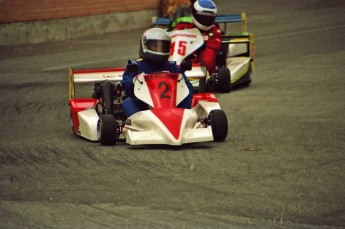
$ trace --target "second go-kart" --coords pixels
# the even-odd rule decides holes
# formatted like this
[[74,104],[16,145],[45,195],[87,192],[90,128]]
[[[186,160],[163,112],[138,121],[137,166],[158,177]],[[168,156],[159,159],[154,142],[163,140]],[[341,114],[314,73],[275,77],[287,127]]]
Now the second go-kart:
[[[201,68],[206,78],[195,78],[189,76],[193,85],[199,92],[210,91],[230,92],[234,88],[250,85],[252,79],[254,63],[254,34],[247,32],[247,18],[245,13],[240,14],[218,15],[215,22],[224,24],[222,44],[221,49],[217,55],[217,71],[214,75],[209,73],[199,64],[195,64],[192,68]],[[204,41],[198,29],[188,29],[184,30],[174,30],[169,32],[172,40],[172,53],[170,59],[180,63],[187,58],[194,52],[203,45]],[[153,18],[153,26],[169,26],[168,30],[172,30],[172,24],[177,23],[180,21],[187,22],[192,22],[191,17],[183,17],[172,21],[168,18]],[[241,21],[242,25],[241,32],[226,34],[227,23],[236,23]]]
[[72,130],[75,134],[92,141],[98,141],[103,145],[113,145],[122,140],[131,145],[161,144],[174,145],[180,145],[188,143],[211,141],[222,141],[226,139],[228,131],[228,122],[226,114],[221,108],[217,99],[212,93],[205,93],[195,94],[193,98],[192,109],[187,109],[177,108],[177,106],[189,93],[186,85],[181,74],[177,73],[172,73],[160,72],[152,74],[143,74],[137,75],[134,91],[136,97],[140,99],[149,105],[150,109],[138,112],[127,118],[122,115],[122,102],[125,96],[121,89],[120,84],[117,84],[116,91],[112,99],[114,104],[112,113],[105,113],[103,108],[102,99],[92,98],[77,98],[75,91],[77,83],[94,83],[95,91],[99,90],[100,83],[106,79],[113,81],[115,84],[122,79],[123,68],[114,68],[112,69],[78,70],[70,69],[69,78],[69,102],[71,117]]

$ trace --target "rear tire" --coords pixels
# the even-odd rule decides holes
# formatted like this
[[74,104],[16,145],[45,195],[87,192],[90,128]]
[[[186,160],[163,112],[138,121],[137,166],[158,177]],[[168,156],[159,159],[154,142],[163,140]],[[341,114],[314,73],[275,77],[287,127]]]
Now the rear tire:
[[117,129],[118,125],[113,115],[111,114],[101,114],[97,124],[97,134],[99,142],[103,145],[110,146],[115,145],[117,140]]
[[214,136],[214,141],[221,142],[219,141],[224,141],[227,136],[228,132],[228,121],[225,112],[222,110],[218,109],[216,110],[212,110],[209,115],[208,117],[210,124],[212,128],[213,138]]
[[227,93],[231,91],[231,75],[230,71],[227,67],[223,67],[218,70],[218,85],[219,91]]

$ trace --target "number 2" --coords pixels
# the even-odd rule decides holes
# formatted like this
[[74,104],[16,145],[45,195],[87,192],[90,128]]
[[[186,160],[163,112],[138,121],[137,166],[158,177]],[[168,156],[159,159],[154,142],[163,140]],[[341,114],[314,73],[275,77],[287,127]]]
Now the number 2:
[[167,92],[168,94],[170,87],[169,89],[169,85],[165,82],[160,82],[158,86],[159,90],[163,85],[164,89],[162,93],[161,92],[160,99],[161,99],[165,98],[170,99],[170,96],[166,95]]

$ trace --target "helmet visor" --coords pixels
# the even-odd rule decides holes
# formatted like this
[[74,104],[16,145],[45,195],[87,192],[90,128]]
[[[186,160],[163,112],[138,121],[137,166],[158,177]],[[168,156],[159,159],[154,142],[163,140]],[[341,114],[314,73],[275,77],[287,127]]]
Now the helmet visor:
[[215,22],[216,14],[209,12],[195,12],[194,16],[195,18],[201,25],[206,26],[210,26],[214,24]]
[[156,52],[164,54],[170,53],[170,45],[171,45],[170,41],[164,40],[147,40],[146,43],[147,50],[149,50],[153,52]]

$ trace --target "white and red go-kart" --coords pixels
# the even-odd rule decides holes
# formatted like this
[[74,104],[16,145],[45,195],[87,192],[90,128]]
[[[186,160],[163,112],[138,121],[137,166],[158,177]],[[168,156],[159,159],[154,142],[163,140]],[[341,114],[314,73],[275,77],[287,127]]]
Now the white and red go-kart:
[[182,75],[163,72],[152,74],[141,74],[137,76],[134,90],[137,97],[149,105],[151,109],[138,112],[126,119],[121,117],[123,93],[117,93],[114,99],[114,109],[113,114],[104,114],[102,111],[102,104],[99,99],[91,98],[76,98],[75,93],[75,84],[93,82],[98,83],[106,79],[116,82],[122,79],[123,68],[104,69],[92,70],[72,70],[70,67],[69,80],[70,89],[69,92],[69,103],[71,115],[71,123],[73,132],[78,135],[92,141],[98,141],[103,145],[115,145],[118,140],[124,140],[131,145],[157,144],[180,145],[187,143],[203,142],[208,141],[222,141],[226,138],[228,131],[228,121],[225,113],[220,107],[219,103],[214,95],[210,93],[194,94],[192,108],[188,109],[177,108],[177,106],[188,94],[188,89],[183,79]]

